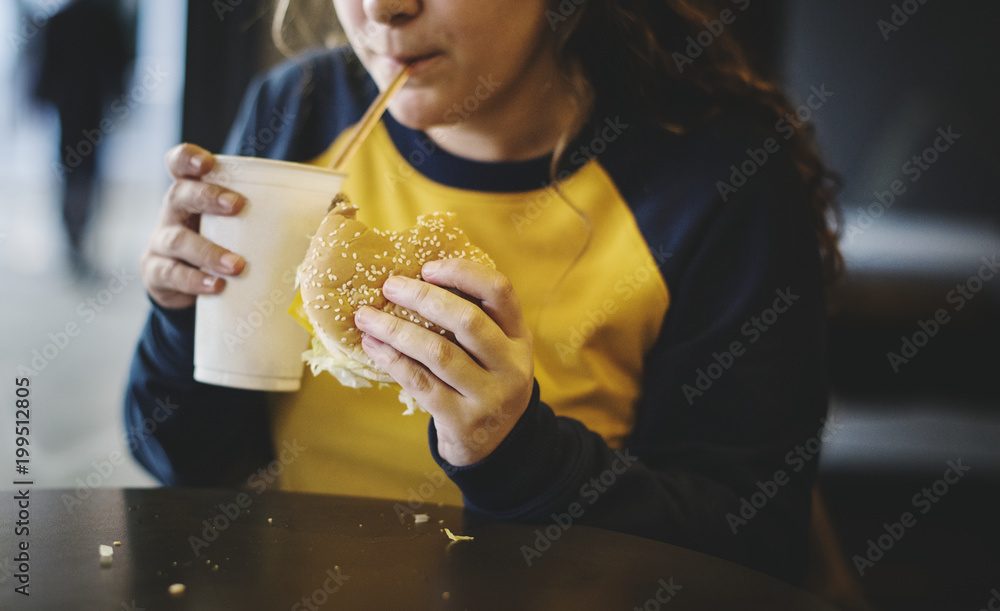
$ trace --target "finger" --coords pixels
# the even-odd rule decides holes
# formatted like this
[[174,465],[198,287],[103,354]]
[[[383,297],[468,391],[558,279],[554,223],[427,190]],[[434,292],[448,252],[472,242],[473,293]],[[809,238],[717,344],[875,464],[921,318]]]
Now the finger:
[[225,286],[225,280],[187,265],[175,259],[154,254],[149,254],[142,259],[141,270],[150,296],[162,306],[170,308],[180,308],[193,305],[197,295],[219,293]]
[[218,185],[197,180],[183,179],[178,179],[171,185],[164,199],[164,224],[187,223],[195,215],[205,214],[226,215],[233,215],[239,212],[245,204],[245,199],[239,194]]
[[398,383],[425,409],[434,417],[441,417],[449,404],[456,393],[424,366],[388,343],[382,341],[371,335],[367,335],[362,340],[362,346],[366,353]]
[[520,303],[514,291],[513,285],[505,275],[484,265],[465,259],[446,259],[429,262],[422,267],[421,274],[424,280],[439,286],[453,287],[480,301],[482,309],[510,339],[522,339],[531,336],[522,316]]
[[383,293],[386,298],[400,306],[416,312],[429,321],[452,332],[460,345],[490,370],[500,364],[498,360],[504,352],[499,343],[508,341],[508,337],[483,309],[439,286],[402,276],[392,276],[383,284]]
[[[462,348],[440,335],[420,325],[369,307],[360,308],[354,322],[361,331],[387,345],[421,366],[446,385],[465,396],[475,388],[475,381],[480,377],[482,370]],[[415,384],[423,383],[423,379],[416,379]]]
[[183,143],[172,148],[166,155],[166,162],[168,170],[175,178],[199,178],[209,172],[214,166],[214,156],[207,150],[189,143]]
[[157,230],[151,238],[149,251],[153,254],[169,258],[208,271],[228,275],[237,275],[245,268],[245,260],[240,256],[214,243],[192,230],[182,225],[168,225]]

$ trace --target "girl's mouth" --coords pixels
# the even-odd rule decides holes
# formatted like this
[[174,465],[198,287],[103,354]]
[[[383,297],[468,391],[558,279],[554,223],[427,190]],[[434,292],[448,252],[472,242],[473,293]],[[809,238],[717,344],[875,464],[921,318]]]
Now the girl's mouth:
[[405,65],[409,65],[411,76],[418,74],[426,69],[427,66],[436,59],[440,57],[440,53],[435,52],[422,55],[418,55],[401,57],[389,57],[390,61],[395,65],[393,68],[400,69]]

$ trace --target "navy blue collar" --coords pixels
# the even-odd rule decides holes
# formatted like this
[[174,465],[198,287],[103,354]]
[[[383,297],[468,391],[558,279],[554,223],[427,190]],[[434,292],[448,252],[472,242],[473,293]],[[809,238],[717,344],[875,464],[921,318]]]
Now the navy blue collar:
[[430,180],[450,187],[485,192],[520,192],[536,190],[550,183],[551,155],[524,161],[502,162],[482,162],[459,157],[441,149],[424,132],[410,129],[402,125],[387,112],[382,117],[389,135],[399,153],[419,172]]

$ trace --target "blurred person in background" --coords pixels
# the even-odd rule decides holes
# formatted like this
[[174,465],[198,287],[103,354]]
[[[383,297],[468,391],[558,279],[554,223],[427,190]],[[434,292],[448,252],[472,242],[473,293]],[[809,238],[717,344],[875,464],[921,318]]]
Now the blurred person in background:
[[58,160],[53,165],[53,171],[62,181],[62,217],[68,243],[69,263],[75,277],[82,278],[92,275],[93,268],[84,251],[84,241],[88,220],[92,216],[99,171],[97,156],[107,135],[102,124],[103,109],[107,102],[123,93],[123,81],[126,69],[131,60],[130,48],[116,2],[97,0],[73,0],[50,18],[42,34],[43,42],[38,48],[41,58],[33,95],[40,102],[52,105],[58,113],[60,128]]

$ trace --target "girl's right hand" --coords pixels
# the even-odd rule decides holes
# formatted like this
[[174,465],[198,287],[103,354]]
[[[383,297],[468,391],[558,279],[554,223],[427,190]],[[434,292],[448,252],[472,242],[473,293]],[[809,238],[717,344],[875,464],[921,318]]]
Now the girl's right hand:
[[167,308],[184,308],[194,304],[198,294],[219,293],[225,287],[225,280],[218,275],[238,275],[246,265],[243,258],[202,237],[198,232],[200,214],[232,215],[238,213],[245,203],[245,199],[233,191],[199,180],[214,167],[214,157],[207,151],[192,144],[181,144],[170,150],[166,158],[168,168],[174,180],[164,198],[158,223],[150,238],[140,263],[140,274],[149,294],[156,303]]

